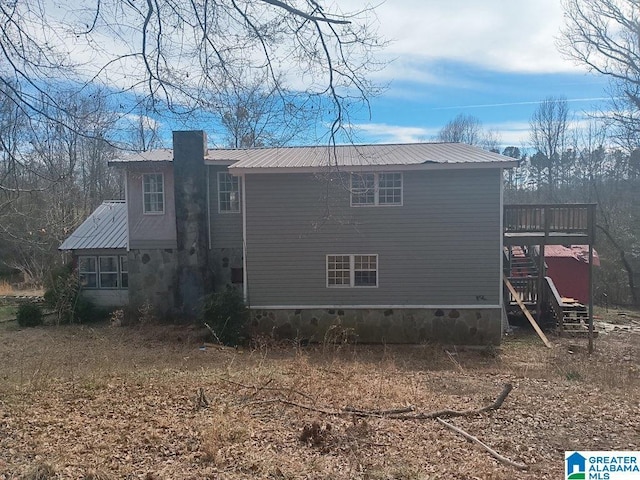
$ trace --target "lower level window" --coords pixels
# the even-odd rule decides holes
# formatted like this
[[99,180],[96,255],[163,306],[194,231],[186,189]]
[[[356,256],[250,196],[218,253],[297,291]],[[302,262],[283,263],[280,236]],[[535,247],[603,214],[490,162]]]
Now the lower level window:
[[126,256],[108,255],[110,256],[81,256],[78,260],[78,270],[80,286],[83,288],[96,288],[107,289],[128,288],[128,276]]
[[79,280],[81,288],[97,288],[98,283],[97,276],[97,257],[80,257],[78,266],[79,274]]
[[377,270],[378,259],[378,255],[327,255],[327,287],[378,287],[378,268]]

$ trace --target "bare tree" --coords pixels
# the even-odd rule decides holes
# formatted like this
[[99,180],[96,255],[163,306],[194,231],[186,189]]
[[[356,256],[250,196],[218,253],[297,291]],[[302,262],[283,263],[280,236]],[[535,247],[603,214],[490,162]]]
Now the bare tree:
[[463,143],[474,145],[481,143],[483,134],[482,123],[478,118],[470,115],[460,114],[447,123],[438,133],[437,140],[442,142]]
[[637,0],[563,0],[566,23],[560,39],[560,49],[568,56],[585,65],[593,71],[608,76],[611,80],[611,108],[604,115],[613,122],[618,129],[617,136],[627,148],[629,143],[640,145],[640,10]]
[[[119,0],[91,0],[79,9],[76,3],[52,2],[45,0],[22,0],[18,2],[0,2],[0,93],[14,95],[18,106],[28,113],[39,112],[43,114],[65,108],[55,89],[55,84],[74,85],[81,89],[89,85],[105,86],[115,95],[133,94],[152,107],[182,114],[194,112],[207,107],[211,92],[220,92],[221,86],[242,85],[245,72],[258,72],[270,81],[270,88],[277,88],[282,77],[296,83],[295,90],[309,98],[320,98],[329,119],[331,139],[348,126],[344,115],[353,103],[364,103],[375,90],[366,75],[378,66],[373,54],[382,44],[372,29],[373,13],[369,8],[356,13],[329,12],[316,0],[148,0],[141,2],[123,2]],[[122,102],[119,113],[124,116],[132,112],[130,102]],[[40,108],[43,100],[47,108]]]
[[317,115],[318,109],[316,104],[284,88],[282,79],[272,86],[267,78],[258,78],[242,85],[230,85],[216,100],[219,105],[215,110],[218,114],[223,128],[224,145],[235,148],[278,146],[285,145],[296,139],[302,138]]
[[536,152],[532,159],[532,164],[541,172],[546,169],[547,175],[547,186],[552,193],[556,186],[556,170],[562,163],[562,154],[566,146],[569,123],[569,108],[565,98],[548,97],[540,103],[534,112],[530,120],[530,127],[531,143]]
[[[107,161],[113,157],[115,150],[105,139],[115,126],[113,116],[100,91],[88,92],[83,97],[70,93],[64,98],[64,109],[49,112],[44,101],[39,107],[47,114],[21,123],[13,135],[24,147],[13,155],[13,160],[18,166],[10,179],[12,189],[0,189],[0,196],[7,199],[0,213],[0,246],[5,251],[0,262],[22,272],[25,282],[38,281],[57,259],[55,253],[62,240],[102,201],[119,193],[119,180],[115,173],[107,169]],[[0,126],[15,118],[10,111],[0,111]],[[7,136],[2,141],[7,145],[16,142],[14,138]],[[64,128],[67,123],[74,128]]]

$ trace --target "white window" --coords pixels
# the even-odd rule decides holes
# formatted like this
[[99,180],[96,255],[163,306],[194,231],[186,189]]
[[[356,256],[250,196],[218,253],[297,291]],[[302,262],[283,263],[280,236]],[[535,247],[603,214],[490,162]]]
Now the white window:
[[236,213],[240,212],[240,189],[239,178],[225,172],[218,172],[218,209],[219,213]]
[[327,287],[378,287],[378,255],[327,255]]
[[105,289],[111,289],[118,288],[118,256],[99,256],[99,287]]
[[398,206],[402,205],[403,199],[403,180],[402,173],[397,172],[391,173],[351,173],[351,206],[383,206],[388,205]]
[[97,261],[96,257],[79,257],[78,267],[80,287],[84,288],[97,288]]
[[120,261],[120,272],[121,276],[120,287],[125,289],[128,288],[128,260],[126,255],[124,255],[119,257]]
[[78,262],[79,283],[82,288],[91,289],[99,288],[106,289],[128,288],[128,279],[127,256],[117,256],[85,256],[79,257]]
[[142,182],[143,184],[143,214],[164,214],[164,179],[162,173],[153,173],[151,174],[143,174]]

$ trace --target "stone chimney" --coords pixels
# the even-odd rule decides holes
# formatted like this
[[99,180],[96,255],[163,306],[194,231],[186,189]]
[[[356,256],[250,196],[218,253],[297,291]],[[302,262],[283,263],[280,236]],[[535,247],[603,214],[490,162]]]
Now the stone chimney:
[[204,296],[213,290],[213,282],[208,263],[208,236],[206,167],[204,163],[204,156],[207,149],[207,139],[204,131],[173,131],[174,156],[173,160],[177,243],[177,287],[175,293],[175,308],[186,317],[195,317],[199,312]]

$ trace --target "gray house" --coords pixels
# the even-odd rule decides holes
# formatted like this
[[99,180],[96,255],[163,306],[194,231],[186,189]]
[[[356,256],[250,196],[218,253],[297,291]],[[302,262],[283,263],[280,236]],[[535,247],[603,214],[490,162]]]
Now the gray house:
[[160,312],[194,314],[204,294],[233,284],[242,290],[251,312],[254,331],[321,341],[329,327],[336,324],[352,331],[361,342],[419,342],[433,340],[472,344],[499,343],[501,335],[502,305],[502,170],[517,165],[513,159],[463,144],[425,143],[390,145],[363,145],[238,149],[207,149],[204,132],[174,132],[174,149],[128,155],[110,164],[126,171],[128,300],[134,306],[150,301]]

